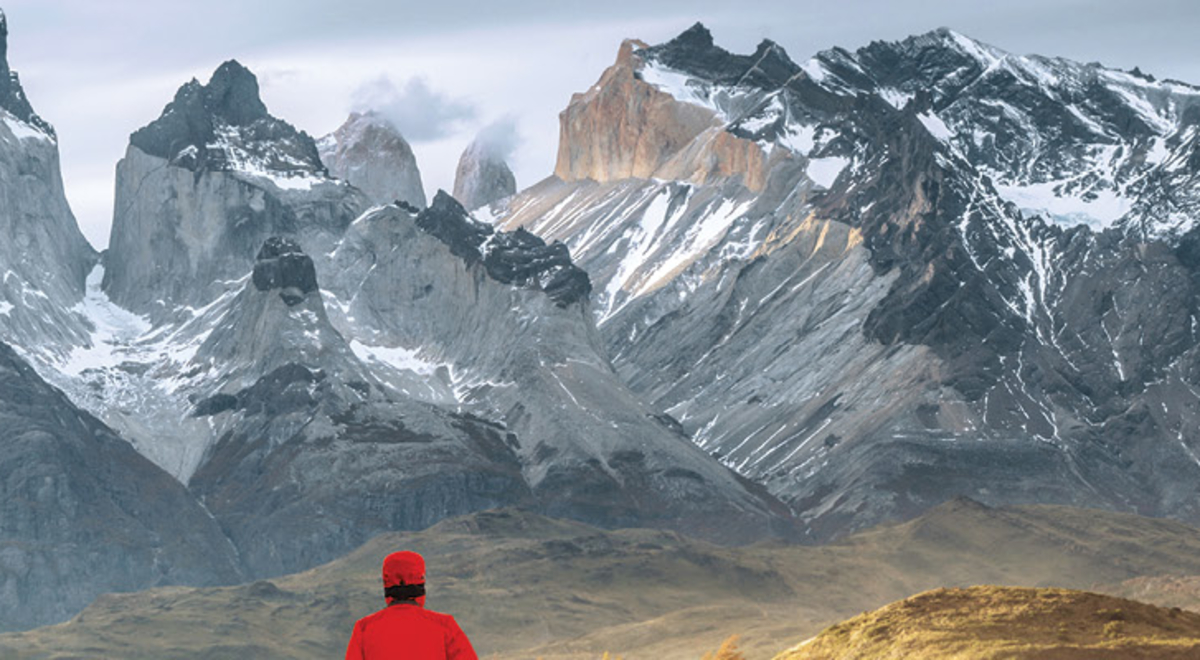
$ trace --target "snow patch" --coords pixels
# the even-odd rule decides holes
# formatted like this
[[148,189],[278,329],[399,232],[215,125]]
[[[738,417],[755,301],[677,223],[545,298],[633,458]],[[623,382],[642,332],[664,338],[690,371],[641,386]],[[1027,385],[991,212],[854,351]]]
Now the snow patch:
[[706,108],[721,117],[721,112],[712,99],[708,89],[696,79],[684,73],[673,70],[654,63],[647,63],[640,71],[641,79],[679,101]]
[[753,205],[750,201],[739,205],[732,200],[726,199],[715,205],[690,228],[680,248],[667,256],[643,281],[640,287],[633,293],[633,297],[641,296],[655,289],[669,278],[681,272],[710,250],[725,236],[733,222],[739,218]]
[[1163,163],[1169,156],[1170,152],[1166,144],[1166,140],[1160,137],[1155,137],[1153,140],[1145,158],[1145,162],[1150,165],[1157,165]]
[[1065,183],[1060,181],[1029,184],[995,184],[995,188],[1002,198],[1015,204],[1027,215],[1041,215],[1058,224],[1066,226],[1087,225],[1098,232],[1111,226],[1131,210],[1131,201],[1112,190],[1093,190],[1088,193],[1089,199],[1073,195],[1061,195],[1057,189]]
[[394,368],[411,371],[417,374],[427,376],[431,375],[442,365],[430,362],[421,358],[419,349],[409,349],[401,347],[369,346],[356,339],[350,342],[350,346],[355,355],[361,360],[368,363],[372,362],[385,364]]
[[881,88],[878,93],[885,101],[898,110],[902,110],[915,96],[914,94],[905,92],[892,88]]
[[932,113],[927,112],[919,114],[918,118],[929,132],[934,137],[944,142],[948,142],[954,137],[954,133],[950,130],[941,118]]
[[500,222],[507,214],[502,210],[498,211],[493,209],[491,205],[486,205],[475,210],[471,211],[470,215],[475,221],[487,224],[493,226],[497,226]]
[[828,72],[820,62],[815,58],[807,61],[800,67],[808,77],[814,82],[819,84],[825,81],[828,77]]
[[113,303],[100,287],[104,274],[104,266],[96,265],[86,280],[86,293],[84,299],[73,308],[72,312],[82,315],[94,328],[90,341],[91,345],[86,347],[76,347],[59,366],[61,371],[67,375],[76,376],[89,369],[99,369],[116,367],[129,359],[132,352],[130,345],[139,337],[149,332],[152,326],[147,319],[126,310]]
[[8,316],[14,308],[12,304],[6,301],[0,301],[0,315]]
[[281,190],[310,190],[313,186],[332,181],[306,169],[308,165],[280,153],[275,155],[285,160],[288,165],[293,165],[296,169],[282,170],[270,168],[268,158],[249,152],[239,144],[244,141],[237,127],[226,126],[215,128],[216,141],[206,146],[224,151],[232,170],[249,178],[268,182]]
[[949,30],[948,33],[951,38],[963,52],[990,67],[995,65],[1003,58],[1003,54],[998,52],[987,46],[953,30]]
[[19,140],[35,140],[49,142],[54,142],[53,138],[39,129],[29,124],[22,121],[11,114],[5,111],[0,110],[0,119],[6,126],[11,133]]
[[806,175],[818,185],[826,189],[831,188],[836,179],[850,162],[848,158],[838,157],[828,157],[824,158],[815,158],[810,160],[806,168]]
[[609,282],[604,293],[605,309],[598,322],[602,323],[615,314],[621,308],[616,306],[616,299],[623,289],[629,290],[629,285],[639,267],[647,262],[657,244],[656,240],[662,232],[664,225],[669,224],[671,191],[670,186],[663,186],[644,209],[638,224],[629,235],[625,258],[619,264],[616,273]]
[[741,129],[750,133],[755,134],[778,121],[784,110],[777,96],[771,100],[770,104],[761,110],[759,114],[742,120],[739,125]]
[[808,156],[815,147],[817,130],[815,126],[803,125],[791,125],[786,128],[777,139],[778,144],[800,155]]

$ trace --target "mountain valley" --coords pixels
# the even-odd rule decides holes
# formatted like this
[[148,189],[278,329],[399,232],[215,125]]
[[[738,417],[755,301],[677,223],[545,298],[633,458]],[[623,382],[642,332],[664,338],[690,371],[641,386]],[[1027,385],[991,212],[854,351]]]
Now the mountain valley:
[[[933,588],[982,584],[1087,589],[1175,607],[1195,606],[1200,488],[1200,87],[1145,74],[1039,55],[1015,55],[945,28],[857,49],[830,48],[799,64],[769,39],[747,55],[725,51],[702,23],[659,45],[628,38],[592,87],[573,96],[560,115],[557,167],[543,180],[519,189],[504,147],[484,130],[461,152],[452,193],[426,190],[413,146],[383,113],[355,110],[336,131],[317,139],[268,110],[255,73],[234,59],[181,86],[155,119],[132,132],[116,170],[111,239],[102,252],[87,243],[66,200],[55,128],[35,112],[7,58],[8,22],[0,15],[0,428],[0,633],[0,657],[315,657],[336,654],[350,623],[372,610],[378,558],[400,543],[440,561],[445,590],[429,601],[458,613],[484,651],[497,657],[698,656],[738,631],[749,656],[770,657],[848,617]],[[295,633],[293,648],[268,639],[275,623]]]

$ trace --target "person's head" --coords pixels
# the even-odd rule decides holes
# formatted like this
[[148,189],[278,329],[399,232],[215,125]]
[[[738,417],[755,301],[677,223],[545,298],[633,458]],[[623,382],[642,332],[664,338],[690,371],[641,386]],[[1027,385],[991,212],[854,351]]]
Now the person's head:
[[425,561],[419,553],[408,551],[391,553],[384,559],[382,567],[382,577],[386,603],[391,604],[398,601],[411,601],[423,607],[425,603]]

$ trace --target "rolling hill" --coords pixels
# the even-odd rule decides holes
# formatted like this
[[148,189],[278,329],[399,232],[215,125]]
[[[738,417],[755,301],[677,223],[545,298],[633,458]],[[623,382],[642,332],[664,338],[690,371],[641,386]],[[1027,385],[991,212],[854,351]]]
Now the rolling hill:
[[225,658],[325,658],[341,654],[353,621],[381,606],[377,573],[383,555],[405,547],[425,554],[429,567],[429,608],[454,614],[483,656],[503,658],[597,658],[607,650],[625,657],[696,658],[732,634],[740,634],[746,658],[768,658],[836,622],[930,588],[988,584],[1081,588],[1164,574],[1200,574],[1200,530],[1179,523],[1106,512],[1053,506],[991,508],[960,498],[906,523],[874,528],[834,544],[812,547],[771,542],[740,548],[721,547],[667,531],[633,530],[608,531],[513,510],[488,511],[446,521],[422,532],[382,534],[343,558],[308,571],[234,587],[196,588],[173,587],[101,597],[68,623],[0,637],[0,659],[91,657],[220,659]]

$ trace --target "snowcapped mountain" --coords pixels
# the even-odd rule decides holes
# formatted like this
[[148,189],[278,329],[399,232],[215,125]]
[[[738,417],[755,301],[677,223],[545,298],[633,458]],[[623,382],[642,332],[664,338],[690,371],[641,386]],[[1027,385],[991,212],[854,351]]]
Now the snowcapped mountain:
[[138,314],[149,314],[157,321],[208,305],[225,291],[226,283],[247,274],[257,251],[268,236],[293,235],[305,246],[323,246],[335,240],[370,202],[360,190],[330,177],[320,159],[315,141],[309,135],[270,115],[259,97],[256,76],[235,61],[222,63],[206,86],[194,80],[181,87],[158,119],[132,134],[126,156],[118,163],[114,219],[102,288],[115,303]]
[[494,148],[478,136],[463,152],[457,165],[453,192],[453,196],[468,209],[477,209],[493,204],[516,193],[516,183],[514,175],[500,154],[496,153]]
[[[1012,55],[947,30],[849,52],[835,48],[799,65],[770,40],[746,56],[726,52],[699,23],[664,45],[625,41],[613,65],[562,111],[556,174],[517,194],[509,169],[481,140],[463,154],[454,198],[439,190],[427,208],[411,148],[377,116],[357,115],[320,143],[268,112],[253,74],[233,60],[180,88],[159,118],[134,133],[119,165],[111,245],[101,260],[82,238],[63,197],[54,131],[33,112],[6,64],[0,83],[0,227],[11,240],[0,243],[0,415],[20,432],[1,454],[23,496],[5,509],[0,609],[37,595],[46,605],[19,626],[63,617],[96,591],[172,582],[210,583],[300,570],[331,559],[382,531],[425,527],[447,516],[508,504],[606,526],[653,525],[730,543],[801,533],[822,540],[883,520],[907,517],[961,494],[989,503],[1069,503],[1200,520],[1195,484],[1200,476],[1200,273],[1198,90],[1190,85],[1058,59]],[[101,542],[82,529],[44,531],[25,502],[53,501],[64,512],[111,520],[112,548],[151,548],[150,574],[113,563],[68,593],[60,571],[24,570],[9,548]],[[50,478],[82,464],[95,467],[64,487]],[[206,565],[175,545],[179,538],[213,559]]]
[[[877,93],[898,107],[913,101],[927,111],[922,115],[937,136],[950,141],[980,172],[990,177],[998,193],[1026,212],[1066,226],[1085,224],[1098,231],[1116,224],[1145,237],[1178,237],[1193,227],[1197,216],[1186,209],[1154,208],[1153,181],[1186,168],[1186,156],[1200,118],[1200,88],[1179,81],[1159,80],[1138,70],[1125,72],[1059,58],[1014,55],[944,28],[897,43],[874,42],[854,55],[837,49],[819,54],[809,66],[830,89],[857,89]],[[1194,197],[1194,188],[1173,184],[1172,191]]]
[[318,141],[320,157],[332,175],[346,181],[363,191],[375,204],[387,204],[400,200],[420,210],[426,206],[426,198],[415,156],[409,144],[391,122],[376,112],[352,112],[341,127]]
[[[294,572],[334,558],[384,531],[423,528],[449,516],[500,506],[520,506],[608,526],[648,525],[672,528],[729,543],[797,532],[785,507],[759,487],[740,478],[689,442],[673,423],[633,396],[611,367],[590,314],[590,281],[561,243],[548,244],[527,231],[502,232],[473,218],[444,191],[423,212],[404,200],[373,207],[359,188],[328,175],[312,138],[266,112],[253,74],[232,60],[220,66],[207,84],[185,84],[159,118],[134,133],[117,173],[117,198],[111,246],[98,265],[92,252],[47,257],[49,266],[76,269],[76,293],[47,298],[53,311],[74,320],[79,336],[46,336],[46,347],[28,351],[37,370],[167,474],[220,529],[220,543],[235,553],[237,574],[252,577]],[[103,575],[109,588],[141,587],[132,577]],[[83,604],[46,596],[60,614]],[[40,577],[28,589],[50,588]],[[199,576],[168,578],[205,583]]]
[[728,53],[699,24],[661,46],[625,41],[616,61],[586,93],[576,95],[562,115],[556,175],[517,195],[496,222],[565,242],[596,285],[596,318],[616,368],[637,394],[679,419],[699,445],[788,502],[823,537],[886,519],[909,516],[958,493],[991,502],[1062,502],[1196,518],[1192,484],[1200,473],[1200,438],[1195,434],[1197,289],[1194,271],[1195,88],[1062,60],[1012,56],[947,30],[851,52],[833,49],[799,66],[769,40],[747,56]]

